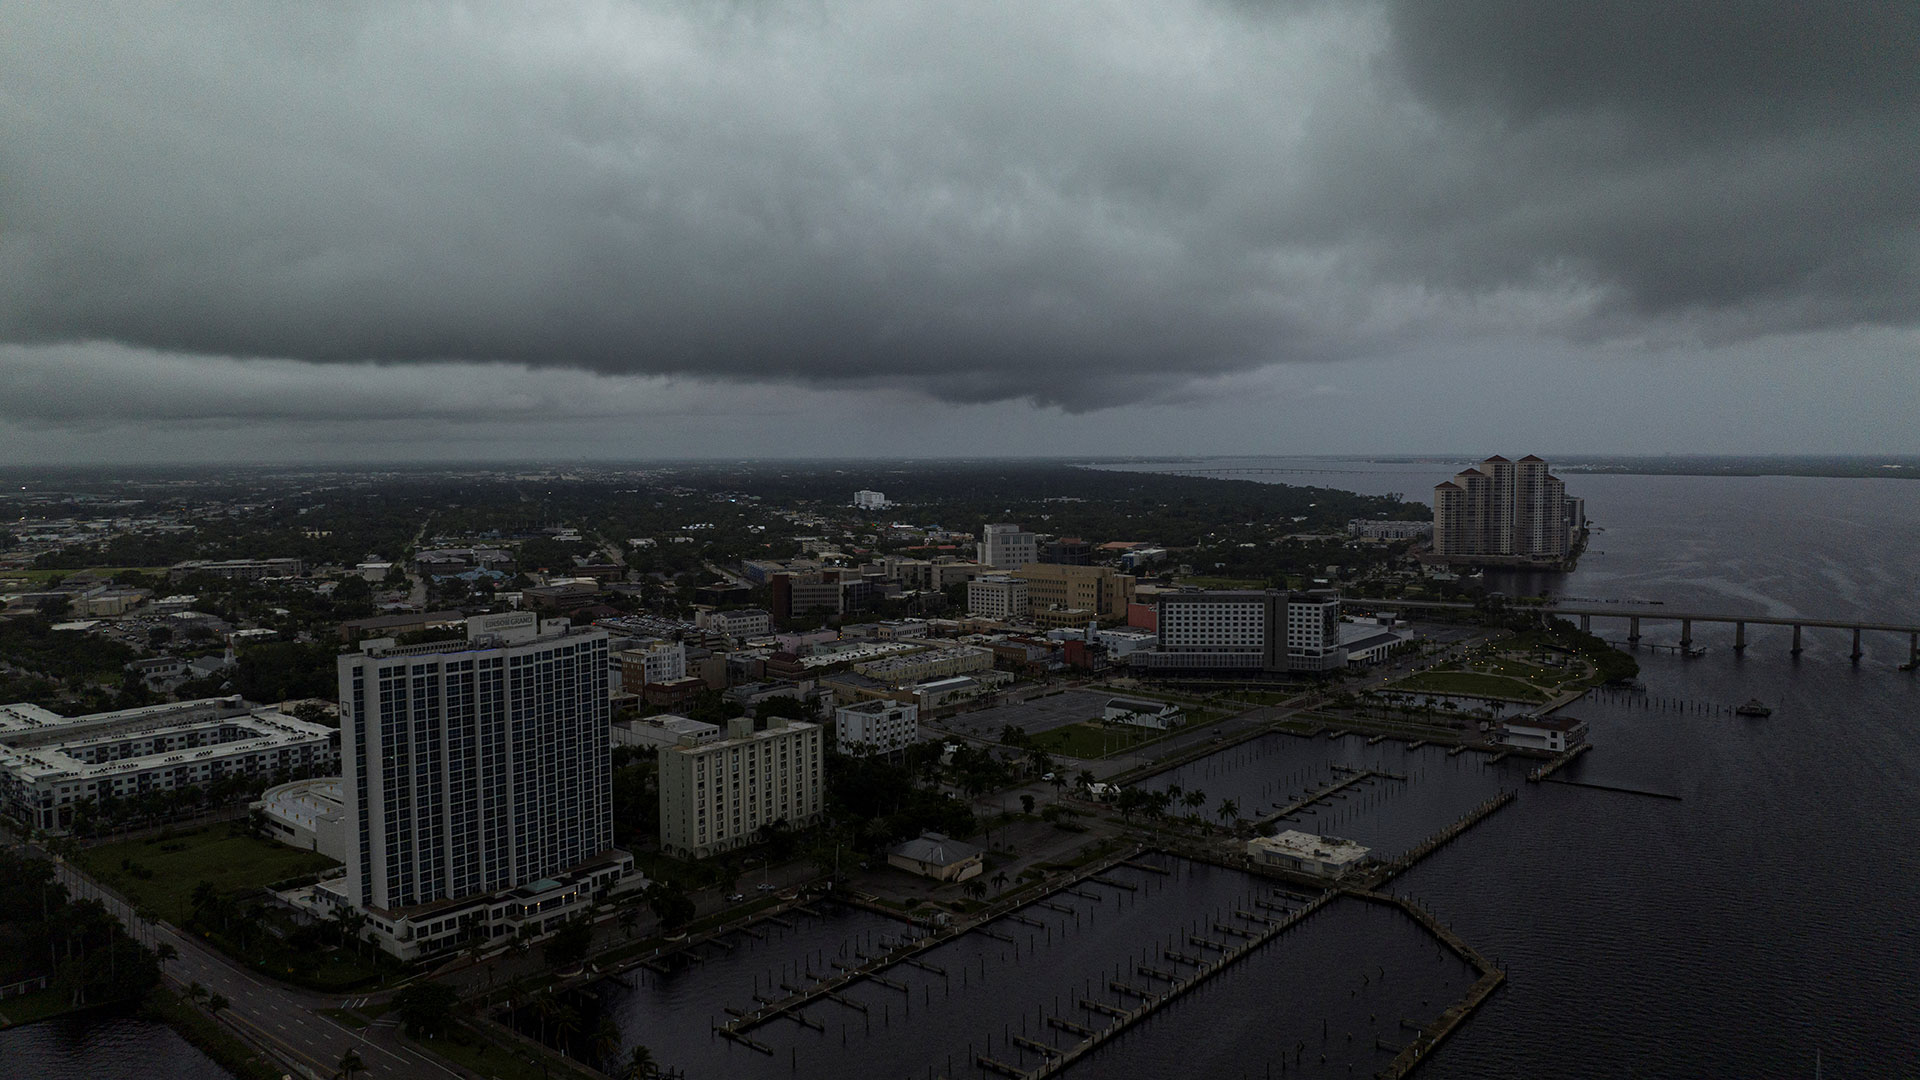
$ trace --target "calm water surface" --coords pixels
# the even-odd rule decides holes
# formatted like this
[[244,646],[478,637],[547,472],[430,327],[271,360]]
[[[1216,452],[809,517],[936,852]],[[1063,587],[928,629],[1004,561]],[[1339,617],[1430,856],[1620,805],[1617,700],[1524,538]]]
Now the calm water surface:
[[40,1080],[231,1080],[231,1075],[164,1024],[126,1016],[96,1014],[84,1017],[58,1018],[0,1032],[0,1077]]

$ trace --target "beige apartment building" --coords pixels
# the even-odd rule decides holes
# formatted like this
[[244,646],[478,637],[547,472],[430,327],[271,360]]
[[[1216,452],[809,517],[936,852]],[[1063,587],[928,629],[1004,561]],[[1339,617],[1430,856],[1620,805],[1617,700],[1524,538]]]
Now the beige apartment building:
[[771,718],[765,731],[755,731],[752,718],[730,719],[724,740],[664,748],[659,753],[660,839],[666,854],[697,859],[752,843],[762,830],[779,821],[796,830],[817,822],[824,812],[823,736],[820,724]]

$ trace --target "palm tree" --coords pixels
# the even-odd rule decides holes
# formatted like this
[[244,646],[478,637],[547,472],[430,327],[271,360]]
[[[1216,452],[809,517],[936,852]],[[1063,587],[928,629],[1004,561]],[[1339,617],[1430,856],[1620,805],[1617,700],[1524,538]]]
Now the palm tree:
[[169,942],[163,941],[156,946],[155,953],[155,958],[162,970],[163,974],[168,963],[178,958],[177,949]]
[[205,999],[208,995],[208,989],[198,981],[192,981],[185,992],[190,1001],[197,1003]]
[[216,1018],[221,1011],[229,1007],[230,1001],[223,995],[217,992],[211,994],[207,1002],[207,1007],[211,1015]]
[[1198,810],[1204,806],[1207,800],[1206,792],[1199,789],[1194,789],[1187,792],[1184,801],[1189,810],[1189,816],[1197,816]]
[[1077,787],[1090,792],[1096,780],[1095,776],[1090,769],[1083,769],[1076,778]]
[[1236,819],[1240,816],[1236,800],[1223,798],[1216,812],[1218,817],[1225,823],[1230,819]]
[[978,900],[984,897],[987,891],[986,887],[976,878],[967,881],[962,887],[963,894],[972,899]]
[[626,1080],[649,1080],[658,1075],[659,1067],[654,1060],[648,1047],[644,1045],[636,1045],[631,1049],[625,1073]]
[[616,1066],[620,1048],[621,1034],[619,1028],[610,1018],[602,1016],[592,1031],[590,1041],[590,1052],[595,1060],[606,1065],[610,1071]]
[[197,916],[210,907],[218,900],[218,891],[210,881],[203,880],[194,887],[190,895],[190,899],[193,914]]
[[997,892],[1005,889],[1010,880],[1004,869],[996,873],[990,880]]

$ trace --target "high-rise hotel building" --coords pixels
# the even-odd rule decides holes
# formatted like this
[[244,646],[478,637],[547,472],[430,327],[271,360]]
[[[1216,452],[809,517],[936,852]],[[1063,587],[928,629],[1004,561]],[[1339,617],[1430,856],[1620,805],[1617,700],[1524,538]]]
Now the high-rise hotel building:
[[1339,639],[1340,597],[1331,591],[1292,593],[1276,590],[1196,590],[1162,593],[1158,599],[1156,647],[1131,652],[1128,663],[1145,670],[1172,673],[1240,673],[1249,675],[1287,671],[1317,672],[1344,669],[1347,658]]
[[468,618],[466,640],[399,646],[388,640],[362,642],[362,651],[339,658],[339,680],[347,866],[339,900],[372,916],[390,951],[413,956],[460,936],[494,937],[532,922],[536,931],[550,930],[560,914],[576,914],[632,871],[631,857],[613,847],[607,636],[525,612]]
[[1567,557],[1571,545],[1570,510],[1563,481],[1549,473],[1548,462],[1532,454],[1515,462],[1496,454],[1435,487],[1433,553],[1439,556],[1509,558],[1515,560],[1557,560]]

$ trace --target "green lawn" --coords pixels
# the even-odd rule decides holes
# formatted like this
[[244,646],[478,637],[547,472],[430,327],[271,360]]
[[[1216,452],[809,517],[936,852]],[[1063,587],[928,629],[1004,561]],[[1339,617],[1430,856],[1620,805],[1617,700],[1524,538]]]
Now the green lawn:
[[1105,725],[1098,722],[1089,721],[1064,726],[1033,736],[1033,745],[1051,754],[1087,759],[1103,757],[1167,737],[1171,733],[1124,725]]
[[184,833],[103,845],[83,850],[75,859],[83,868],[139,905],[149,907],[169,922],[183,924],[192,912],[191,895],[199,882],[208,881],[223,895],[244,892],[281,881],[322,872],[339,865],[325,856],[233,832],[229,825],[214,825]]
[[[69,577],[83,571],[71,569],[21,569],[0,572],[0,581],[18,581],[39,586],[54,577]],[[154,576],[164,576],[170,571],[170,567],[100,567],[87,569],[90,573],[109,576],[120,573],[132,571]]]
[[1529,681],[1541,686],[1549,687],[1556,686],[1580,675],[1582,668],[1551,668],[1520,660],[1502,658],[1476,664],[1477,668],[1484,669],[1486,673],[1507,676]]
[[0,1001],[0,1016],[4,1016],[5,1024],[0,1027],[19,1025],[55,1016],[73,1009],[70,991],[58,987],[53,987]]
[[586,1075],[560,1063],[557,1053],[543,1065],[535,1062],[531,1051],[512,1050],[480,1041],[463,1031],[438,1039],[409,1039],[414,1045],[432,1052],[480,1076],[505,1080],[552,1080],[556,1077],[582,1077]]
[[1538,703],[1548,700],[1548,693],[1520,680],[1476,672],[1456,671],[1430,671],[1412,675],[1387,685],[1385,690],[1499,698]]

